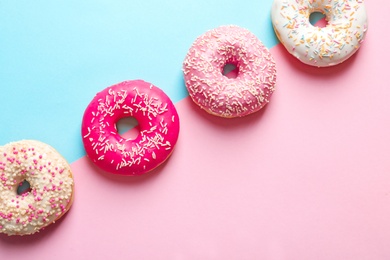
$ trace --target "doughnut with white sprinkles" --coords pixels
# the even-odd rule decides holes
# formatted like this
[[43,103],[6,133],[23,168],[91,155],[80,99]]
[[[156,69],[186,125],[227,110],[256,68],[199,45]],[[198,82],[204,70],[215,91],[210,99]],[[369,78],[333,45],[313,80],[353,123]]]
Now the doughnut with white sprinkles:
[[[320,67],[325,67],[339,64],[351,57],[360,47],[365,37],[368,28],[366,8],[363,0],[274,0],[271,13],[273,26],[277,36],[288,51],[302,62],[309,65]],[[312,25],[309,20],[310,15],[315,12],[320,12],[324,14],[327,21],[326,27],[321,28]]]
[[[72,204],[74,196],[74,184],[73,177],[70,166],[66,161],[55,149],[48,145],[38,141],[32,140],[25,140],[16,142],[10,143],[0,148],[0,232],[9,235],[28,235],[33,234],[43,229],[50,224],[61,218],[70,208]],[[28,189],[20,189],[25,185]]]
[[[275,88],[276,80],[276,68],[274,59],[269,51],[255,35],[246,29],[233,25],[219,27],[209,31],[198,37],[190,48],[183,63],[183,68],[185,83],[191,97],[194,102],[208,113],[225,118],[242,117],[258,111],[268,103]],[[224,67],[228,64],[231,64],[237,67],[238,73],[236,78],[229,78],[223,74]]]
[[[82,124],[82,139],[87,155],[98,167],[107,172],[114,174],[134,176],[132,175],[141,175],[154,169],[163,163],[171,154],[177,142],[179,131],[179,117],[174,105],[170,99],[163,91],[152,84],[141,80],[123,81],[122,82],[107,88],[97,94],[87,107],[84,113]],[[133,117],[138,121],[139,127],[139,135],[134,139],[125,139],[118,133],[116,124],[120,119],[125,117]]]

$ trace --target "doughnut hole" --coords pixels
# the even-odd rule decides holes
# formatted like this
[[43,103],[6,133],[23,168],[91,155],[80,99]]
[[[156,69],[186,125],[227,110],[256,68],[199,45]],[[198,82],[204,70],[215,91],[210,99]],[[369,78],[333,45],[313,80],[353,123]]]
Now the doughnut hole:
[[17,191],[16,191],[18,195],[21,195],[29,193],[31,191],[31,187],[30,183],[26,180],[24,180],[20,182],[17,188]]
[[327,26],[328,24],[325,14],[320,11],[315,11],[310,14],[309,19],[310,24],[314,26],[314,27],[323,28]]
[[227,62],[223,67],[222,69],[222,73],[225,77],[233,79],[238,77],[239,69],[236,63],[231,62]]
[[136,139],[139,134],[138,124],[139,126],[139,124],[136,118],[132,117],[126,117],[119,119],[117,123],[116,124],[116,128],[118,133],[122,138],[127,139],[133,140]]

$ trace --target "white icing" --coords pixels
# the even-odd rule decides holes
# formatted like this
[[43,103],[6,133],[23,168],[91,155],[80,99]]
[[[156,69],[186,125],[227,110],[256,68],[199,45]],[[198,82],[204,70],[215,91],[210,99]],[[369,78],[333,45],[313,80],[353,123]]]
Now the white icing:
[[[73,195],[73,180],[69,165],[62,156],[57,153],[53,148],[43,143],[36,141],[29,140],[12,143],[0,148],[0,232],[10,235],[23,235],[32,234],[49,225],[66,213],[72,203]],[[23,195],[17,195],[17,188],[18,184],[26,179],[30,183],[31,191]]]
[[[289,52],[304,63],[314,66],[323,67],[336,65],[344,61],[353,55],[359,48],[364,39],[368,26],[366,9],[363,0],[274,0],[271,13],[273,25],[276,33],[279,39],[284,45]],[[312,25],[309,20],[310,14],[314,12],[323,12],[327,21],[327,27],[321,28]]]

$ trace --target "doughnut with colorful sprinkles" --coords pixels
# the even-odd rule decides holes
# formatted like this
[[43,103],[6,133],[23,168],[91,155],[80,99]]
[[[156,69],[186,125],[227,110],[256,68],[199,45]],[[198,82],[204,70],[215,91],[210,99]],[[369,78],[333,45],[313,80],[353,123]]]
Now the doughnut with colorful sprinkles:
[[55,149],[48,145],[38,141],[32,140],[25,140],[16,142],[10,143],[0,148],[0,232],[9,235],[28,235],[36,233],[62,217],[70,208],[72,204],[74,196],[74,184],[73,177],[70,166],[66,161]]
[[[336,65],[346,60],[354,54],[359,48],[364,40],[368,28],[366,8],[363,0],[274,0],[271,13],[273,26],[277,36],[288,51],[294,56],[304,63],[310,65],[320,67],[324,67]],[[310,15],[316,12],[324,13],[327,25],[323,28],[312,25],[309,20]]]
[[[276,71],[275,62],[270,52],[255,35],[248,30],[234,25],[229,25],[219,27],[209,31],[197,38],[190,48],[183,63],[183,68],[185,83],[191,97],[194,102],[208,113],[222,117],[229,118],[246,116],[259,110],[268,103],[275,88],[276,80]],[[236,78],[230,78],[224,75],[224,67],[229,64],[235,66],[238,70]]]
[[[96,95],[85,110],[82,122],[82,138],[87,155],[96,165],[105,171],[115,174],[124,175],[141,175],[154,169],[165,161],[171,154],[177,142],[179,131],[179,117],[174,105],[170,99],[163,91],[152,84],[141,80],[134,80],[132,81],[125,81],[109,87],[98,93]],[[135,139],[125,138],[118,133],[116,124],[120,119],[125,117],[133,117],[138,121],[139,127],[139,134]]]

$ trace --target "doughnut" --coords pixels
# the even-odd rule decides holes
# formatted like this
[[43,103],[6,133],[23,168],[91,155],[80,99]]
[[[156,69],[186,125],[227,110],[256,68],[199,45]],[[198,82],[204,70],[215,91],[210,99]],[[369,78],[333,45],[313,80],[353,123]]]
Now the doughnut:
[[[255,35],[246,29],[233,25],[226,25],[208,31],[196,39],[190,48],[183,62],[183,69],[185,84],[192,99],[198,106],[210,114],[226,118],[240,117],[245,116],[258,111],[268,103],[275,88],[276,78],[276,68],[274,59],[269,51]],[[229,78],[223,74],[225,66],[229,64],[235,66],[238,70],[236,78]]]
[[[310,65],[320,67],[334,66],[343,62],[352,56],[360,47],[365,37],[368,27],[366,9],[363,0],[274,0],[271,13],[272,21],[275,32],[280,41],[290,53],[304,63]],[[309,20],[310,15],[316,12],[320,12],[324,14],[327,21],[326,27],[321,28],[312,25]]]
[[[24,140],[10,143],[0,148],[0,232],[9,235],[28,235],[33,234],[43,229],[61,218],[70,208],[72,204],[74,196],[74,184],[73,177],[70,166],[66,161],[55,149],[48,145],[39,141],[31,140]],[[22,192],[21,185],[26,183],[29,188]]]
[[[88,157],[101,169],[107,172],[114,174],[134,176],[135,175],[141,175],[154,169],[161,164],[170,156],[177,141],[179,132],[179,119],[178,114],[171,100],[163,91],[152,84],[141,80],[134,80],[130,81],[125,81],[109,87],[98,93],[96,95],[85,110],[82,122],[82,139]],[[138,122],[139,135],[134,139],[124,138],[118,133],[116,124],[120,119],[126,117],[134,117]]]

